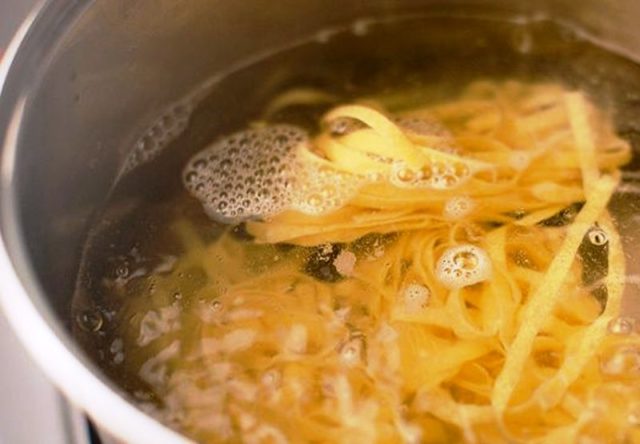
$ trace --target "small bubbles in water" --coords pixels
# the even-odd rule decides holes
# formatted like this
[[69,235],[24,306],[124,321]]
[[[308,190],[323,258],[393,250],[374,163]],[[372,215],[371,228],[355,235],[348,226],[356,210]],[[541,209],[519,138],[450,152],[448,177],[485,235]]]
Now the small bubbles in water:
[[484,250],[476,246],[469,244],[466,244],[450,248],[444,252],[438,261],[436,268],[436,276],[444,286],[450,289],[457,289],[479,283],[490,278],[492,271],[491,260]]
[[635,330],[636,326],[636,321],[634,318],[626,317],[618,317],[611,320],[608,325],[608,330],[611,334],[624,336],[632,334]]
[[428,164],[417,170],[410,167],[405,162],[394,162],[392,166],[390,178],[391,183],[398,187],[407,188],[449,189],[459,185],[465,180],[470,177],[470,169],[465,163],[461,162],[452,163],[436,162]]
[[189,183],[191,183],[195,181],[198,177],[198,175],[194,172],[190,172],[185,176],[185,180]]
[[391,169],[391,174],[390,179],[392,184],[399,187],[405,188],[414,187],[419,179],[422,177],[421,173],[413,169],[403,162],[394,162]]
[[152,160],[160,154],[167,145],[184,131],[188,124],[192,106],[190,102],[175,104],[166,109],[148,128],[139,138],[134,144],[132,149],[127,158],[122,173],[125,174]]
[[94,309],[95,310],[85,310],[77,315],[76,320],[80,328],[86,332],[92,333],[99,331],[105,321],[102,315],[98,310]]
[[591,243],[596,246],[603,246],[608,243],[608,237],[606,233],[603,229],[598,227],[591,229],[588,233],[588,238]]

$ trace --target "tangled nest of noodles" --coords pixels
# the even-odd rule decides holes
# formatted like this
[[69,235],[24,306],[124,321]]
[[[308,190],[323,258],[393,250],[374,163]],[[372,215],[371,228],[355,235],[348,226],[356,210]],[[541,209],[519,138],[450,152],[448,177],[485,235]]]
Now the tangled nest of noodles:
[[[297,159],[327,175],[338,175],[344,183],[352,183],[336,202],[331,210],[318,212],[290,209],[246,225],[254,241],[240,240],[229,232],[211,243],[185,219],[174,225],[185,251],[171,272],[135,281],[118,290],[129,297],[123,316],[134,319],[122,329],[129,364],[148,385],[158,401],[149,407],[161,418],[196,439],[213,442],[481,442],[566,443],[588,438],[602,442],[640,442],[640,341],[630,319],[619,316],[626,269],[621,240],[606,206],[619,181],[619,168],[630,160],[630,146],[618,137],[606,115],[580,94],[555,85],[477,82],[453,101],[386,112],[384,99],[336,107],[325,116],[323,130],[298,148]],[[437,270],[443,256],[460,246],[473,246],[457,264],[463,269],[489,260],[491,274],[470,285],[447,285]],[[330,283],[304,272],[310,254],[329,252],[336,244],[355,258],[348,274]],[[276,101],[275,109],[293,102],[322,100],[324,95],[295,92]],[[604,264],[587,283],[587,253],[604,259]],[[307,196],[311,203],[324,197],[314,187]],[[172,297],[177,291],[184,296],[179,302]]]

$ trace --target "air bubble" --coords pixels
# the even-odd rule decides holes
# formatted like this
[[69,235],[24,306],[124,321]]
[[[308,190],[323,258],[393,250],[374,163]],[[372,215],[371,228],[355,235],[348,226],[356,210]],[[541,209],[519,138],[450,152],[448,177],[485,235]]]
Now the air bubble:
[[193,104],[189,98],[167,108],[148,128],[138,139],[133,145],[133,148],[125,160],[121,175],[127,174],[142,165],[149,162],[154,159],[177,137],[184,132],[188,125],[191,113],[193,109]]
[[623,347],[617,350],[611,355],[602,361],[600,367],[603,374],[611,376],[624,377],[636,377],[640,375],[640,350],[636,347],[629,346],[627,347]]
[[491,278],[492,268],[490,258],[484,250],[476,246],[469,244],[465,244],[459,246],[450,248],[443,253],[437,264],[436,271],[436,275],[439,281],[446,287],[453,290],[476,284]]
[[82,330],[89,333],[93,333],[99,331],[105,321],[102,315],[99,311],[94,309],[95,310],[85,310],[78,314],[76,318],[77,323]]
[[412,188],[416,187],[418,182],[422,177],[421,172],[409,167],[405,162],[399,161],[392,164],[390,180],[393,185],[402,188]]
[[608,330],[611,334],[620,335],[624,336],[632,334],[635,330],[636,326],[636,321],[634,318],[626,317],[618,317],[611,320],[608,325]]
[[189,183],[193,182],[197,179],[198,175],[194,172],[191,172],[185,176],[185,181]]
[[591,243],[596,246],[603,246],[608,243],[608,237],[605,231],[598,227],[591,229],[588,233],[588,238]]
[[446,202],[443,210],[443,214],[447,219],[456,220],[461,219],[467,216],[474,210],[475,206],[474,200],[468,197],[462,196],[454,197],[450,199]]
[[391,170],[390,179],[391,183],[398,187],[407,188],[450,189],[457,186],[470,177],[470,170],[468,166],[461,162],[453,163],[433,162],[435,163],[424,165],[419,171],[408,166],[405,162],[400,161],[393,163]]

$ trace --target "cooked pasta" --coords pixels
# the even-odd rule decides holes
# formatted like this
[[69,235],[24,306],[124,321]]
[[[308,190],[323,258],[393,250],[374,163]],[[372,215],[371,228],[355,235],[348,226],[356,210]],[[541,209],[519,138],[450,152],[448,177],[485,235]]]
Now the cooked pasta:
[[[477,81],[453,100],[403,109],[401,96],[369,98],[330,109],[313,136],[288,128],[269,133],[269,118],[281,108],[298,103],[332,103],[333,96],[316,90],[298,90],[286,93],[266,107],[265,120],[234,138],[288,135],[280,147],[290,165],[278,170],[285,196],[267,209],[227,213],[213,195],[225,187],[224,176],[206,194],[187,179],[187,185],[212,217],[242,224],[247,233],[240,237],[234,227],[211,241],[184,218],[172,226],[183,251],[171,271],[129,281],[117,290],[127,296],[124,318],[132,320],[120,327],[130,366],[154,392],[146,407],[177,428],[202,442],[425,443],[466,442],[488,443],[513,442],[563,443],[614,437],[640,443],[640,342],[632,319],[619,315],[625,276],[625,257],[615,222],[606,207],[620,180],[620,168],[631,159],[630,145],[617,136],[608,116],[584,95],[557,85]],[[209,173],[192,165],[184,172],[203,179]],[[586,256],[599,258],[602,268],[594,270]],[[205,154],[215,164],[223,150]]]

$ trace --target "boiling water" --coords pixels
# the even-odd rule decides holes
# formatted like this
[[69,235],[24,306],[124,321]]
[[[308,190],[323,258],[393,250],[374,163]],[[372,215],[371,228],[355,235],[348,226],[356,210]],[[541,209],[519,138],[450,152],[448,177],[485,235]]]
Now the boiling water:
[[[186,428],[158,389],[170,372],[157,357],[190,356],[189,350],[182,350],[170,339],[202,323],[202,316],[213,318],[232,309],[215,297],[200,300],[192,296],[210,277],[196,266],[182,270],[171,293],[157,290],[155,282],[170,273],[186,253],[173,228],[178,221],[187,221],[203,244],[215,241],[232,225],[231,233],[251,259],[250,272],[256,275],[285,263],[297,263],[301,272],[328,286],[349,281],[355,262],[380,259],[397,235],[370,235],[349,245],[340,244],[311,247],[254,244],[243,223],[247,219],[272,216],[289,207],[311,214],[322,214],[342,206],[354,190],[319,171],[306,172],[322,190],[331,182],[331,195],[318,200],[296,200],[297,189],[289,183],[293,147],[317,131],[321,116],[332,107],[362,97],[402,97],[402,107],[447,100],[477,78],[554,82],[586,91],[601,107],[611,111],[618,133],[639,149],[640,131],[635,116],[640,107],[640,67],[583,39],[570,30],[545,21],[525,23],[449,18],[416,18],[378,23],[361,23],[349,29],[320,33],[297,47],[278,53],[215,82],[203,100],[199,95],[169,107],[132,148],[132,154],[123,163],[123,174],[88,237],[73,305],[76,336],[99,365],[142,406],[169,424],[201,440],[214,439],[200,430]],[[637,258],[640,201],[636,157],[625,167],[624,180],[610,204],[626,252],[627,266],[625,309],[630,318],[621,318],[611,328],[616,331],[633,330],[633,317],[640,309],[635,300],[640,279],[640,262]],[[463,245],[446,252],[435,267],[445,288],[456,289],[491,279],[492,268],[485,252],[472,245]],[[592,230],[582,248],[584,284],[597,283],[606,272],[606,258],[598,248],[607,243],[606,234]],[[267,116],[270,126],[245,129],[262,116],[272,98],[296,88],[323,92],[324,96],[311,105],[286,106]],[[429,304],[430,289],[415,283],[407,285],[401,297],[412,311]],[[450,220],[463,220],[479,203],[461,195],[447,202],[444,212]],[[339,349],[345,364],[362,359],[368,339],[356,334]],[[306,333],[292,327],[290,350],[304,351]],[[580,207],[570,207],[546,222],[560,226],[570,221]],[[162,343],[160,354],[149,356],[140,351],[153,342]],[[276,385],[282,374],[265,372],[262,383]],[[248,164],[264,163],[262,173],[243,174]],[[446,426],[448,440],[463,439],[455,427]],[[133,343],[121,333],[132,326],[139,332]],[[222,289],[227,275],[237,270],[218,269]],[[337,318],[351,309],[335,301]],[[215,186],[216,176],[230,186],[224,193]],[[240,336],[227,339],[237,344],[254,340]],[[215,422],[216,412],[210,412],[210,427]],[[213,396],[205,384],[200,390]],[[366,332],[366,325],[351,327]]]

